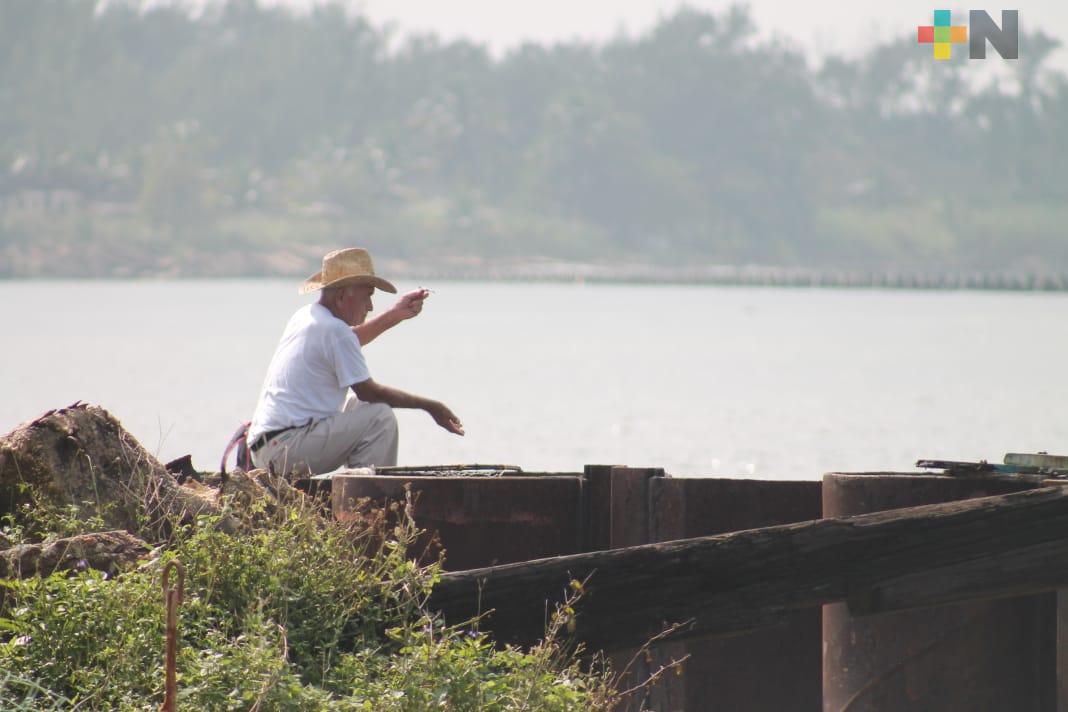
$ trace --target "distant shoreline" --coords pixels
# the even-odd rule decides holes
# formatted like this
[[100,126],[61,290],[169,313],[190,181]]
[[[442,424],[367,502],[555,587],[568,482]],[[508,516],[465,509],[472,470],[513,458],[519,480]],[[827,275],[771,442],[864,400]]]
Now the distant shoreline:
[[1068,273],[1031,273],[1019,271],[938,271],[821,269],[813,268],[784,268],[752,265],[740,266],[719,266],[704,268],[622,267],[578,266],[584,269],[567,269],[577,266],[559,263],[508,269],[474,270],[439,269],[435,270],[393,270],[389,273],[401,278],[469,280],[474,281],[517,281],[611,284],[662,284],[769,287],[1007,291],[1068,291]]
[[[613,265],[546,260],[494,262],[478,260],[476,264],[418,264],[401,260],[381,259],[377,271],[398,280],[440,280],[482,282],[518,282],[582,284],[639,284],[819,288],[928,290],[1025,291],[1068,292],[1068,273],[1041,273],[1017,271],[943,270],[902,270],[791,268],[760,265],[720,265],[701,267],[668,267],[639,264]],[[0,282],[69,281],[164,281],[287,279],[306,277],[314,268],[298,271],[247,273],[198,273],[179,270],[105,275],[46,274],[21,276],[0,275]]]

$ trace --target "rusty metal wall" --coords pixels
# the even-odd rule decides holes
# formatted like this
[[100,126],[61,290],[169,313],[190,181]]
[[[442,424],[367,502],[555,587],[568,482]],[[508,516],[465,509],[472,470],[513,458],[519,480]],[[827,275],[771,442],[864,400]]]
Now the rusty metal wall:
[[1068,712],[1068,590],[1062,589],[1056,592],[1057,602],[1057,701],[1056,708],[1058,712]]
[[[332,492],[334,515],[343,520],[367,506],[404,499],[405,485],[410,485],[415,499],[413,519],[430,534],[436,534],[446,549],[446,568],[456,570],[587,551],[609,549],[814,519],[820,516],[820,483],[666,477],[662,469],[591,465],[581,474],[486,477],[351,475],[334,477]],[[629,688],[672,659],[691,655],[678,674],[666,675],[663,683],[632,696],[620,711],[646,709],[666,711],[743,710],[818,710],[820,695],[820,610],[813,610],[778,628],[739,636],[659,646],[648,656],[635,656],[636,650],[613,651],[608,658],[617,673],[629,665],[631,671],[619,681],[620,688]]]
[[[1068,712],[1068,589],[1060,589],[1055,593],[1056,599],[1057,618],[1056,625],[1057,629],[1056,642],[1057,657],[1056,706],[1057,712]],[[1042,486],[1049,486],[1064,487],[1068,484],[1065,480],[1054,479],[1042,481]]]
[[[586,492],[585,513],[585,545],[588,552],[639,545],[649,543],[650,517],[649,503],[651,482],[664,476],[664,470],[657,468],[632,468],[624,466],[588,465],[583,469]],[[606,657],[616,677],[616,686],[620,691],[638,688],[651,672],[651,660],[636,649],[609,651]],[[649,688],[642,688],[622,701],[616,712],[636,712],[649,709]],[[581,602],[578,611],[581,616]]]
[[410,484],[415,502],[412,515],[417,525],[431,535],[436,534],[446,551],[445,569],[461,570],[575,553],[583,550],[585,513],[582,476],[565,474],[486,477],[343,475],[334,477],[332,488],[332,505],[335,516],[340,519],[352,516],[358,501],[366,497],[373,504],[405,499],[405,484]]
[[[852,618],[844,602],[823,607],[823,691],[825,712],[895,712],[902,710],[997,712],[1006,710],[1046,712],[1055,708],[1056,666],[1056,595],[1042,595],[951,605],[864,618]],[[823,483],[823,516],[830,518],[1014,492],[1035,487],[1025,483],[898,473],[826,474]]]
[[[650,707],[665,712],[677,710],[731,712],[818,712],[821,708],[821,610],[817,608],[798,613],[785,625],[736,636],[690,641],[663,646],[656,652],[659,664],[690,654],[679,675],[667,675],[666,684],[657,687],[650,700]],[[651,481],[650,541],[668,541],[817,519],[821,513],[821,483],[816,481],[767,481],[708,478],[659,478]]]

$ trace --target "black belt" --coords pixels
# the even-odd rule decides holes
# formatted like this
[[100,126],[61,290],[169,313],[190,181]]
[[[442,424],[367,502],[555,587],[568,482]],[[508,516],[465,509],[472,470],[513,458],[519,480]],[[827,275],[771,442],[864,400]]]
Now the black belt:
[[252,452],[256,452],[268,442],[279,435],[298,426],[291,426],[275,430],[269,431],[263,434],[253,442],[249,444],[249,450]]

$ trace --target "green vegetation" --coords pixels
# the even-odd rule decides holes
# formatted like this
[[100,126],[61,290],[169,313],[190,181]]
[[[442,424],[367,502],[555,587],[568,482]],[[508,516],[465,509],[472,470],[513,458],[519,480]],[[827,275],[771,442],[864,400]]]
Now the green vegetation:
[[249,0],[215,3],[198,18],[166,2],[142,11],[133,0],[7,0],[0,10],[0,276],[182,274],[305,274],[328,247],[359,242],[383,257],[432,261],[445,257],[639,260],[661,264],[729,263],[896,268],[1067,270],[1068,241],[1063,240],[1068,169],[1068,77],[1045,66],[1058,42],[1040,32],[1023,32],[1019,61],[970,61],[959,51],[951,62],[935,62],[911,31],[854,59],[832,57],[817,67],[782,42],[758,40],[749,13],[740,7],[718,14],[682,9],[643,35],[590,44],[526,45],[496,59],[482,46],[425,36],[401,39],[339,2],[299,16]]
[[[244,710],[608,710],[613,700],[605,674],[584,671],[554,634],[564,620],[555,620],[544,643],[529,651],[495,648],[490,639],[468,627],[446,627],[422,607],[440,567],[415,565],[407,555],[416,533],[403,507],[391,514],[400,524],[389,529],[379,520],[348,525],[325,520],[305,503],[272,512],[243,512],[248,520],[238,533],[224,533],[217,517],[202,517],[193,525],[177,529],[158,557],[140,569],[110,579],[95,571],[0,581],[0,707],[7,709],[62,709],[72,702],[85,709],[156,710],[163,698],[164,611],[159,574],[166,561],[179,558],[189,571],[180,613],[178,675],[179,709]],[[16,543],[35,530],[31,509],[8,516],[4,534]],[[71,515],[63,531],[85,529],[87,523]],[[64,515],[45,506],[49,527]]]

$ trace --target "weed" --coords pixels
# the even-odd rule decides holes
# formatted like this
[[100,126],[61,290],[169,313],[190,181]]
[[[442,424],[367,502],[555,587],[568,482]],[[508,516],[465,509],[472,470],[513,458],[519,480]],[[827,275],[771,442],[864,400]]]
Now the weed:
[[[163,696],[164,607],[158,580],[165,561],[178,557],[187,569],[185,601],[181,609],[178,669],[179,707],[188,709],[247,710],[580,710],[608,708],[612,701],[606,673],[581,669],[574,654],[557,640],[570,608],[559,610],[544,642],[530,650],[500,649],[471,626],[448,626],[427,612],[425,603],[441,565],[418,566],[408,555],[418,533],[403,505],[393,516],[347,525],[326,519],[308,505],[294,503],[271,510],[235,509],[182,526],[175,524],[160,557],[139,569],[110,579],[98,572],[58,573],[48,577],[0,581],[0,671],[0,699],[6,710],[75,704],[81,709],[156,710]],[[24,511],[6,523],[9,538],[41,537],[48,528],[67,534],[92,524],[69,510]],[[223,518],[244,520],[238,528],[220,526]]]

